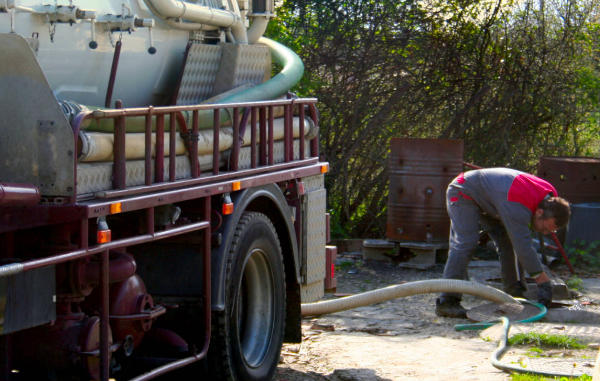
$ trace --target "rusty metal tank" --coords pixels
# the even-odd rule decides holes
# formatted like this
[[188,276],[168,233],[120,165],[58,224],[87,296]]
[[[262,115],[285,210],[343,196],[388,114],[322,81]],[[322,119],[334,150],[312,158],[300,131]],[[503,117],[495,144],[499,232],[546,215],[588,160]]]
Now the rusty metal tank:
[[600,202],[600,159],[589,157],[541,157],[539,162],[537,175],[553,184],[557,190],[560,196],[573,203]]
[[390,182],[389,191],[386,235],[389,240],[398,241],[413,241],[434,242],[447,241],[449,232],[449,220],[445,205],[445,193],[447,186],[453,178],[463,171],[463,140],[426,139],[408,138],[394,138],[391,142],[391,152],[389,160]]

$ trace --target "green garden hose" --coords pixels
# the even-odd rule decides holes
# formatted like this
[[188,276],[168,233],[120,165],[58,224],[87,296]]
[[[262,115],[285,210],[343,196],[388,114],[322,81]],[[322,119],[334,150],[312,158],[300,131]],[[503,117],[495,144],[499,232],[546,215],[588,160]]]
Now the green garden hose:
[[496,351],[492,354],[491,359],[492,365],[498,369],[508,372],[528,373],[548,377],[558,377],[577,378],[583,376],[583,374],[574,374],[558,373],[539,371],[501,363],[500,360],[508,348],[508,335],[510,327],[510,323],[507,317],[501,317],[499,321],[501,321],[503,325],[503,336]]
[[[547,312],[547,308],[542,304],[524,299],[520,298],[515,298],[522,303],[526,303],[534,306],[538,308],[540,312],[532,317],[518,321],[518,323],[524,323],[535,322],[541,320],[545,316]],[[493,325],[499,322],[499,320],[495,320],[490,322],[484,322],[465,324],[459,324],[455,325],[454,329],[458,331],[469,330],[482,330],[488,328]]]

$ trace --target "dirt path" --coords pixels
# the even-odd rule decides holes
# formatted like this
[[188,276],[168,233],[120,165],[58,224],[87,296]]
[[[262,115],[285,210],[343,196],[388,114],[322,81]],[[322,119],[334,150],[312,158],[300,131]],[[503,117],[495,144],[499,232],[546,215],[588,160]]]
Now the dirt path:
[[[431,380],[447,379],[452,380],[508,380],[510,376],[490,365],[490,356],[497,346],[496,342],[482,340],[477,331],[456,331],[453,325],[468,322],[462,319],[438,318],[434,313],[435,299],[438,295],[429,294],[408,297],[303,321],[303,342],[299,344],[288,344],[284,346],[276,380],[298,381],[303,380]],[[338,293],[355,293],[412,280],[440,278],[442,269],[439,265],[428,271],[402,269],[396,265],[376,262],[361,266],[360,261],[338,273]],[[481,281],[498,277],[497,262],[479,262],[469,269],[472,278]],[[592,360],[566,360],[582,362],[582,366],[593,367],[595,350],[590,350],[584,357]],[[463,302],[468,308],[484,303],[479,299],[466,296]],[[506,356],[519,359],[519,352],[511,350]]]

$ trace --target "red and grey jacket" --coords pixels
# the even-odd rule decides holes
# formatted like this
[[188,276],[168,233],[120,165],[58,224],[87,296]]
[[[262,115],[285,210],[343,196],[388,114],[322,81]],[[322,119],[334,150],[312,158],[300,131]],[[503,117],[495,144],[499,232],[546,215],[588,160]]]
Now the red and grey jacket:
[[491,217],[498,219],[502,222],[510,238],[514,250],[525,269],[530,273],[542,271],[540,262],[532,243],[529,227],[533,214],[542,200],[549,195],[558,196],[556,189],[548,182],[535,176],[509,168],[490,168],[478,170],[469,171],[456,177],[449,187],[459,188],[461,197],[473,200],[481,209],[485,213]]

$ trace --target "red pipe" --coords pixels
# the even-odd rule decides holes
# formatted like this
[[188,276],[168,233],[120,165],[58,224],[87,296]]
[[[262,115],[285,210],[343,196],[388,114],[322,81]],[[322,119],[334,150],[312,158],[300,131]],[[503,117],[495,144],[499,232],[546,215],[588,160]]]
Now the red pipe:
[[565,262],[569,268],[571,274],[575,274],[575,273],[574,269],[567,256],[558,238],[554,232],[552,233],[551,233],[553,241],[554,241],[558,249],[558,250],[565,261]]
[[105,107],[108,108],[110,107],[117,72],[122,45],[121,39],[116,43],[115,48],[111,69],[105,100]]
[[[126,134],[125,117],[118,117],[114,119],[115,126],[113,136],[114,136],[113,174],[112,184],[114,189],[126,189],[126,155],[125,151],[126,143]],[[117,109],[121,109],[123,106],[121,100],[117,100],[115,105]]]
[[220,149],[219,135],[220,133],[220,109],[215,107],[213,114],[213,166],[212,175],[219,175]]
[[29,184],[5,183],[0,183],[0,206],[33,206],[39,203],[41,195],[38,188],[33,185]]
[[463,162],[463,165],[472,169],[483,169],[483,167],[478,166],[474,164],[466,162]]

